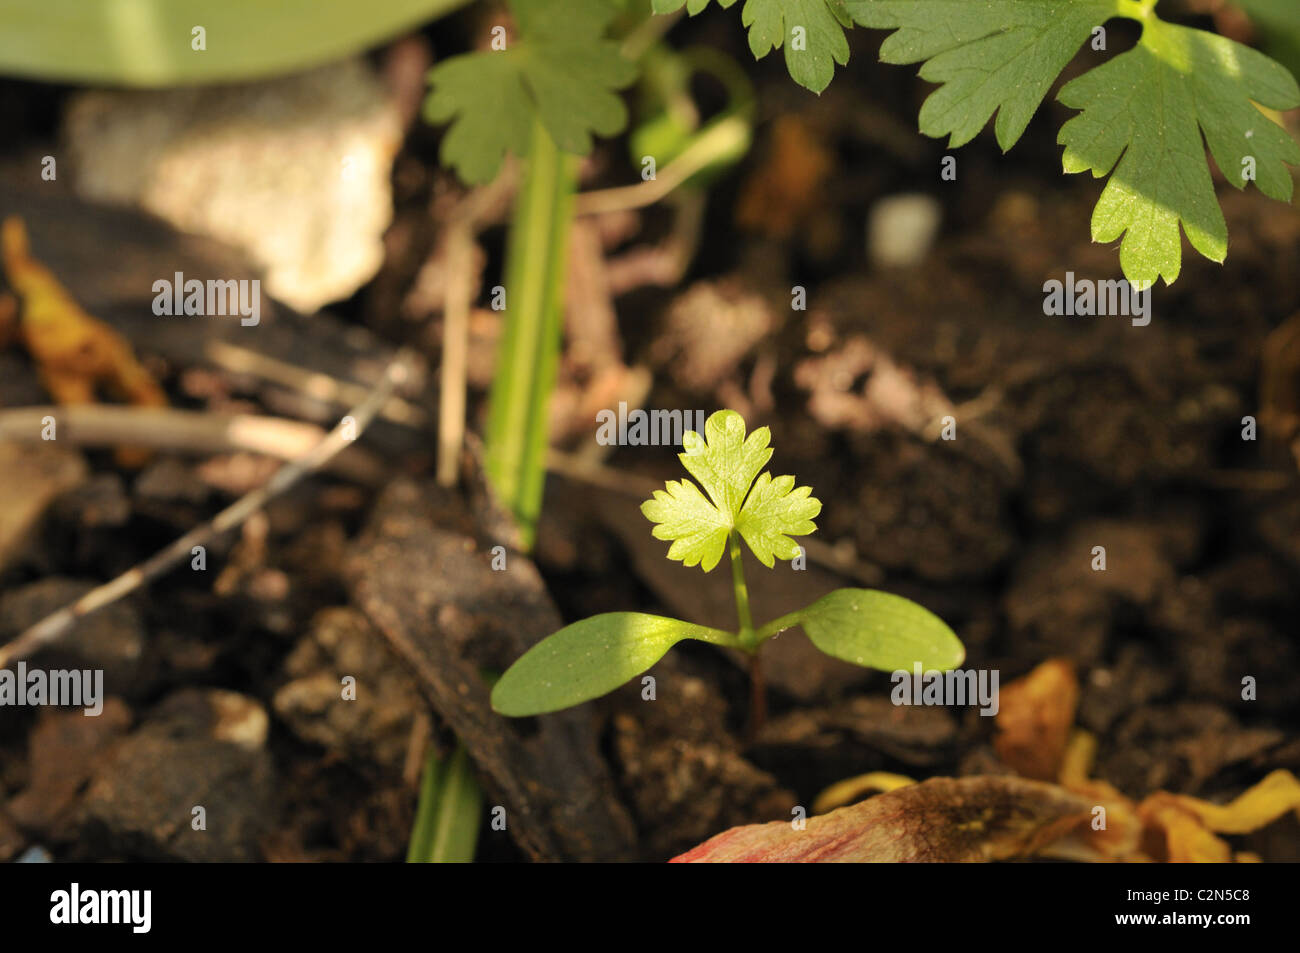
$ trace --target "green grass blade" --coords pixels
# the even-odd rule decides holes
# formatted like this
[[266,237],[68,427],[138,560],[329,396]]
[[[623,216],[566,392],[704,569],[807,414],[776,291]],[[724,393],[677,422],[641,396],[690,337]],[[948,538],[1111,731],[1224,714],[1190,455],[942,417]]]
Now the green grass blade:
[[433,838],[434,818],[436,813],[441,765],[435,750],[429,750],[422,773],[418,803],[411,837],[408,848],[407,863],[425,862],[429,854]]
[[407,857],[407,863],[469,863],[474,859],[483,803],[483,797],[473,773],[468,751],[459,743],[446,763],[441,763],[434,752],[430,753],[424,768],[418,807]]
[[549,442],[548,412],[561,349],[563,302],[577,158],[560,152],[540,121],[535,120],[523,185],[518,197],[507,246],[505,328],[497,360],[486,435],[487,470],[497,492],[520,524],[525,548],[532,547],[545,479],[545,458]]

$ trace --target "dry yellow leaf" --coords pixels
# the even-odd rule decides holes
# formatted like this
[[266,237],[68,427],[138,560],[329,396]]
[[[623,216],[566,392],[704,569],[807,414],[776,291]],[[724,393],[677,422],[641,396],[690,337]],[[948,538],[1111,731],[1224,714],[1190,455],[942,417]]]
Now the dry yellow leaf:
[[869,792],[887,792],[915,783],[913,779],[906,776],[887,772],[871,772],[834,783],[821,792],[814,801],[812,811],[813,815],[820,815],[853,803]]
[[[0,227],[0,255],[9,284],[20,300],[16,333],[36,363],[43,384],[57,404],[93,403],[100,387],[122,400],[141,406],[161,406],[167,403],[165,393],[147,370],[136,359],[129,344],[105,324],[86,313],[46,266],[32,256],[26,228],[20,217],[8,217]],[[11,297],[6,304],[0,300],[0,338],[15,325]],[[121,462],[139,464],[145,457],[138,451],[121,449],[118,455]]]
[[1053,780],[1058,777],[1074,721],[1079,695],[1078,681],[1072,663],[1063,659],[1050,659],[1002,689],[996,722],[999,733],[994,742],[994,747],[1002,761],[1022,776],[1042,780]]
[[1158,791],[1142,802],[1137,811],[1144,825],[1143,845],[1144,853],[1156,860],[1177,863],[1200,862],[1228,862],[1233,859],[1230,846],[1206,828],[1197,814],[1184,803],[1193,799]]
[[1293,809],[1300,817],[1300,783],[1290,771],[1276,770],[1226,805],[1217,805],[1187,796],[1170,795],[1185,809],[1195,814],[1208,829],[1219,833],[1234,834],[1250,833],[1273,822]]

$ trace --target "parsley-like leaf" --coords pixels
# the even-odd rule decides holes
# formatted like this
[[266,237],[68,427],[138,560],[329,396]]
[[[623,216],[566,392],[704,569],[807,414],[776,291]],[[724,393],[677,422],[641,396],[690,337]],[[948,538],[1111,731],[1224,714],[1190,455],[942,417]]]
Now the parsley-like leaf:
[[[851,25],[844,8],[844,0],[746,0],[742,13],[742,24],[747,27],[750,50],[756,59],[761,59],[774,49],[782,48],[789,75],[798,83],[816,93],[823,92],[833,77],[836,64],[845,65],[849,58],[849,48],[844,30]],[[692,17],[707,8],[708,0],[653,0],[652,7],[656,14],[668,13],[685,7]],[[721,8],[730,8],[737,0],[716,0]]]
[[686,470],[699,481],[720,511],[725,514],[729,526],[733,525],[748,491],[755,478],[772,456],[769,428],[762,427],[747,436],[743,418],[736,411],[724,410],[713,414],[706,420],[704,437],[691,430],[682,438],[685,452],[678,455]]
[[920,78],[941,85],[925,102],[920,113],[920,130],[931,137],[949,136],[949,145],[954,148],[971,141],[997,112],[995,132],[1000,147],[1006,152],[1020,137],[1055,80],[1096,27],[1115,14],[1115,0],[994,0],[985,3],[968,0],[848,0],[846,7],[854,21],[869,28],[897,30],[881,44],[881,61],[901,65],[923,62]]
[[732,529],[737,530],[757,557],[770,568],[775,558],[794,559],[800,549],[790,537],[816,531],[812,520],[822,509],[808,487],[794,487],[794,476],[772,477],[770,473],[759,474],[772,455],[768,428],[762,427],[747,436],[744,420],[735,411],[725,410],[712,414],[705,423],[705,436],[690,431],[682,438],[685,451],[678,458],[707,491],[707,498],[692,481],[670,481],[641,506],[643,514],[654,524],[654,538],[672,541],[667,557],[689,566],[697,565],[710,572],[720,561]]
[[795,478],[787,474],[773,479],[766,471],[756,481],[739,515],[736,527],[757,558],[767,567],[773,567],[775,558],[791,560],[799,555],[800,547],[790,536],[811,534],[816,528],[812,520],[821,510],[821,502],[811,496],[811,488],[807,486],[795,487]]
[[667,481],[665,490],[654,490],[653,499],[645,502],[641,508],[647,519],[657,524],[651,533],[655,538],[672,541],[668,554],[669,559],[681,561],[687,568],[698,564],[708,573],[720,561],[732,524],[700,491],[692,482],[685,481]]
[[606,27],[619,10],[614,0],[509,0],[521,38],[506,50],[477,52],[454,57],[430,70],[431,92],[424,105],[424,117],[433,124],[452,122],[443,139],[440,156],[443,163],[455,167],[461,178],[472,185],[490,181],[497,173],[507,152],[524,155],[534,117],[539,117],[560,150],[583,155],[590,150],[592,133],[606,137],[620,132],[628,119],[622,100],[614,91],[632,82],[636,68],[620,54],[618,44],[604,38]]
[[1140,288],[1177,279],[1181,266],[1181,227],[1195,249],[1218,263],[1226,258],[1227,232],[1205,154],[1206,144],[1224,175],[1238,188],[1253,180],[1264,194],[1284,201],[1291,197],[1292,180],[1286,164],[1300,165],[1300,146],[1257,106],[1281,110],[1300,106],[1300,88],[1284,67],[1258,52],[1215,34],[1165,23],[1154,15],[1149,4],[1112,0],[847,0],[847,12],[862,26],[896,30],[881,46],[881,60],[899,64],[923,62],[920,77],[940,85],[921,107],[920,128],[927,136],[948,136],[952,148],[972,140],[994,115],[997,142],[1006,151],[1018,140],[1057,77],[1096,28],[1117,15],[1139,20],[1144,30],[1138,45],[1065,85],[1057,98],[1068,107],[1083,110],[1060,130],[1064,170],[1111,177],[1094,210],[1091,237],[1100,243],[1122,239],[1120,258],[1125,277]]
[[1259,52],[1220,36],[1152,19],[1146,24],[1139,45],[1065,85],[1058,96],[1063,104],[1083,111],[1064,125],[1057,140],[1065,147],[1063,162],[1066,173],[1090,170],[1096,178],[1112,173],[1092,215],[1092,237],[1099,242],[1122,240],[1120,259],[1126,278],[1135,283],[1174,282],[1181,268],[1180,224],[1194,248],[1212,261],[1223,262],[1227,248],[1227,231],[1205,158],[1205,142],[1224,176],[1240,189],[1252,178],[1263,193],[1279,200],[1290,200],[1293,180],[1285,164],[1300,165],[1300,146],[1254,104],[1282,110],[1300,106],[1300,88],[1287,70]]

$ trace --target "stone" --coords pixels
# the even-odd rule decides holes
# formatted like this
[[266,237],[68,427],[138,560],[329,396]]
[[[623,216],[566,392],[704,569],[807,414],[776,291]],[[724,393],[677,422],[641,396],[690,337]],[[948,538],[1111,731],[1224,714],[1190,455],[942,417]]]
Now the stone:
[[910,193],[886,197],[876,202],[869,211],[867,235],[869,257],[874,267],[914,267],[924,261],[936,239],[942,219],[942,206],[933,196],[917,193]]
[[[132,859],[199,862],[246,862],[262,859],[261,841],[275,826],[275,773],[269,752],[257,740],[266,716],[253,714],[260,706],[254,699],[231,699],[233,693],[185,689],[171,695],[152,711],[140,728],[124,739],[96,771],[82,808],[80,846],[95,853]],[[202,807],[203,829],[196,829],[196,808]]]
[[[244,251],[265,273],[266,291],[304,313],[351,295],[377,272],[383,259],[382,235],[392,220],[391,166],[402,139],[401,118],[372,70],[363,60],[349,60],[295,75],[260,82],[153,90],[93,90],[76,95],[68,108],[64,125],[78,194],[87,200],[137,206],[185,231],[214,238]],[[193,275],[200,279],[233,277],[229,275]]]

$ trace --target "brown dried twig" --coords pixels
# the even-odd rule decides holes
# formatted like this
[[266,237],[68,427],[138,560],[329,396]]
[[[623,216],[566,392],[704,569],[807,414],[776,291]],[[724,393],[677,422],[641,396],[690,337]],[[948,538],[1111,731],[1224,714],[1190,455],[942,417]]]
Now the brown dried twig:
[[288,490],[304,477],[318,470],[360,436],[400,385],[413,374],[414,354],[400,350],[372,389],[332,431],[312,447],[277,470],[265,484],[245,495],[207,522],[191,530],[143,562],[36,623],[0,649],[0,669],[49,645],[69,632],[80,619],[118,600],[168,571],[190,554],[194,547],[206,545],[222,534],[238,526],[276,497]]

